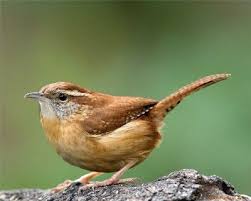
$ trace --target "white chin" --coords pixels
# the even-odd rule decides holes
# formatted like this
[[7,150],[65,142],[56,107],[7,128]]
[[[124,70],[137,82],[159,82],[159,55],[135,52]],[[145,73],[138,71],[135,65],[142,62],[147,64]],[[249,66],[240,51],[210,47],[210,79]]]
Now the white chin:
[[54,111],[52,106],[49,101],[39,101],[41,111],[40,111],[42,116],[48,118],[56,118],[56,116],[55,111]]

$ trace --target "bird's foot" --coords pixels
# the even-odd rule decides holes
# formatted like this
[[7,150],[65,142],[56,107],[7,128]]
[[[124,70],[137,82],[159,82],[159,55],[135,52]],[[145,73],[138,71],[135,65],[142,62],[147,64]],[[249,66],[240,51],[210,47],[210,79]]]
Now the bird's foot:
[[112,178],[102,181],[89,183],[80,187],[79,190],[79,192],[81,192],[87,189],[91,188],[102,187],[111,185],[116,184],[122,184],[135,183],[140,180],[137,178],[130,178],[118,180]]
[[69,180],[65,180],[64,182],[58,185],[50,190],[52,193],[56,193],[64,190],[71,185],[74,181]]
[[120,179],[117,183],[118,184],[132,184],[140,182],[140,179],[138,178],[128,178],[124,179]]
[[89,184],[91,179],[102,174],[103,173],[97,172],[91,172],[87,174],[74,181],[68,180],[67,180],[55,187],[56,188],[51,189],[51,192],[56,193],[64,190],[69,187],[72,183],[80,183],[84,185],[85,185]]

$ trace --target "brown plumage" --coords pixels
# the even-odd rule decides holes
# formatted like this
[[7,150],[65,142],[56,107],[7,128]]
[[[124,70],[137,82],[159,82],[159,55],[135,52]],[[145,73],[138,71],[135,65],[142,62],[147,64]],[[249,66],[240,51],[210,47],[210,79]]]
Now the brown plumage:
[[[230,74],[216,74],[201,79],[183,87],[169,96],[160,101],[137,97],[131,97],[113,96],[88,90],[74,84],[65,82],[60,82],[47,85],[42,88],[39,92],[26,94],[26,97],[38,99],[41,109],[41,122],[49,141],[55,148],[58,154],[66,161],[73,165],[96,172],[83,177],[78,180],[82,183],[88,183],[91,178],[96,176],[102,172],[113,172],[117,171],[112,178],[98,183],[86,185],[85,188],[89,186],[101,186],[116,183],[125,171],[143,161],[160,142],[161,136],[159,132],[165,115],[175,107],[180,101],[193,92],[227,78]],[[56,191],[61,190],[70,184],[69,182],[55,188]]]

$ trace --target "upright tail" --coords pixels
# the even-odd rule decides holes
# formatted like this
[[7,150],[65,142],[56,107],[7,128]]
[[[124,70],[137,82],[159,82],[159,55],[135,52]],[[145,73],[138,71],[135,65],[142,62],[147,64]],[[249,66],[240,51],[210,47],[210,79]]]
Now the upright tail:
[[194,92],[206,87],[218,82],[226,79],[232,75],[229,74],[214,74],[216,75],[212,75],[204,77],[187,85],[186,85],[170,95],[162,100],[154,106],[154,107],[151,111],[151,115],[157,124],[158,125],[160,126],[162,121],[164,118],[167,112],[171,111],[174,108],[180,103],[182,99],[191,94]]

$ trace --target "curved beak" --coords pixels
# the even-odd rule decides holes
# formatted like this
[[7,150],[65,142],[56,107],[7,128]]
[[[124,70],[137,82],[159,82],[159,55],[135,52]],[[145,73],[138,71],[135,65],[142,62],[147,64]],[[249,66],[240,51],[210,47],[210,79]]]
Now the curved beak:
[[26,94],[25,94],[24,98],[28,98],[33,99],[40,101],[46,97],[42,94],[44,93],[36,92],[31,92]]

